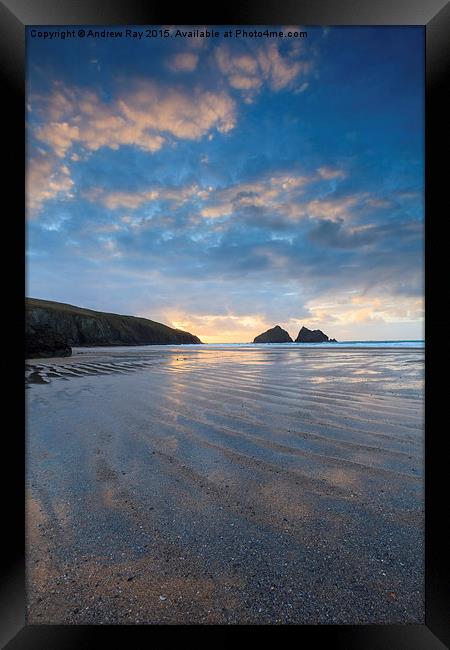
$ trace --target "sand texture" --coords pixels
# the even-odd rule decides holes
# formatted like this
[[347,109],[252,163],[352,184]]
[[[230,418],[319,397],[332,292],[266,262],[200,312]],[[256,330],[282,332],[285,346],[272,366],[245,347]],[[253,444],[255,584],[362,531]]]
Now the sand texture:
[[73,357],[27,362],[27,610],[29,623],[111,624],[116,623],[424,623],[423,350],[278,348],[155,347],[75,350]]

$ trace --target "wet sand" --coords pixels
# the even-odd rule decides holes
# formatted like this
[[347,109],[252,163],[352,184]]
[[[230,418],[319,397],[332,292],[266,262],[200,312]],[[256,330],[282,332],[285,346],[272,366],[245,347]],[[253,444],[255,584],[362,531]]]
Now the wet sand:
[[424,623],[423,496],[423,350],[278,348],[268,346],[217,350],[209,346],[75,349],[72,357],[27,362],[27,611],[29,624],[238,623]]

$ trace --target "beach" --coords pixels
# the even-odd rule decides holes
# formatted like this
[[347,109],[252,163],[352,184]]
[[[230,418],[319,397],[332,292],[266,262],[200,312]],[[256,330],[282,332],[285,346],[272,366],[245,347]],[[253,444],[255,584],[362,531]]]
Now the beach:
[[28,624],[252,624],[386,624],[424,623],[424,349],[413,347],[319,347],[290,344],[283,346],[152,346],[109,348],[74,348],[73,357],[27,361],[26,504],[27,616]]

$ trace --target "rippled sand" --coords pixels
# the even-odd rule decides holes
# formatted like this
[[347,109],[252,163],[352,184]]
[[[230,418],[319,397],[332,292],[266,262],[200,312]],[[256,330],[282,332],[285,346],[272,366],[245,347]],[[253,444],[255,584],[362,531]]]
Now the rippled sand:
[[215,349],[208,346],[78,349],[71,358],[27,362],[27,543],[28,623],[424,623],[423,501],[423,350],[382,350],[258,348]]

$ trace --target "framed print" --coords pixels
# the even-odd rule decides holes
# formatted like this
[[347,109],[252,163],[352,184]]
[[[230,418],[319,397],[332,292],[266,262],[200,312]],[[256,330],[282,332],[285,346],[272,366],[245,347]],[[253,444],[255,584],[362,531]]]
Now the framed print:
[[[5,151],[12,209],[5,212],[19,262],[5,277],[18,345],[7,345],[11,391],[17,398],[4,456],[13,470],[6,492],[8,531],[2,597],[2,642],[7,649],[94,647],[104,641],[140,646],[158,634],[213,634],[219,626],[231,635],[261,627],[270,634],[293,630],[303,642],[322,642],[342,648],[444,648],[449,642],[445,539],[444,383],[441,378],[448,321],[443,318],[445,169],[444,75],[449,59],[449,8],[446,2],[308,2],[172,11],[138,2],[29,3],[10,0],[1,4],[1,49],[8,131],[14,139]],[[25,369],[17,363],[17,347],[25,344]]]

